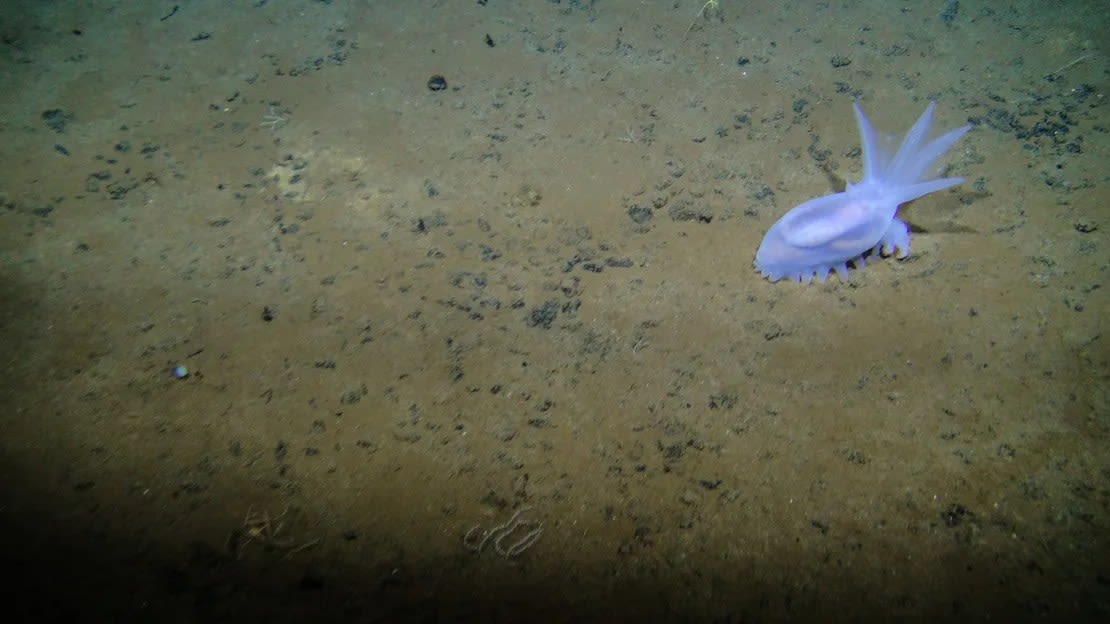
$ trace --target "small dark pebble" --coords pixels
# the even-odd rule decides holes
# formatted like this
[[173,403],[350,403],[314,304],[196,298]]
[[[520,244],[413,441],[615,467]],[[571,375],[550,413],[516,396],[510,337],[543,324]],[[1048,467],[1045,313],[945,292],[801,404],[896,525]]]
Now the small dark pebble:
[[948,0],[944,9],[939,16],[942,22],[946,24],[950,24],[955,20],[959,10],[959,4],[958,0]]
[[367,393],[365,386],[361,386],[360,388],[348,391],[342,395],[340,400],[342,405],[352,405],[358,403]]
[[120,182],[109,184],[106,189],[110,198],[117,200],[123,199],[129,191],[133,190],[139,186],[139,183],[137,179],[130,179],[126,183]]
[[541,327],[548,330],[558,315],[559,308],[558,303],[554,301],[548,301],[540,306],[535,308],[531,311],[527,320],[529,325],[533,327]]
[[61,144],[54,144],[54,150],[60,154],[65,156],[69,156],[70,154],[69,150],[65,146]]
[[263,309],[262,315],[262,319],[267,322],[273,321],[277,314],[276,306],[266,305]]
[[628,210],[629,217],[637,224],[643,224],[651,220],[653,216],[651,208],[639,205],[633,205]]
[[430,91],[441,91],[446,89],[448,85],[446,79],[441,75],[432,75],[428,80],[427,86]]
[[738,399],[737,395],[725,393],[727,394],[715,395],[710,395],[708,405],[709,409],[731,409],[738,403]]
[[941,517],[947,527],[957,527],[965,517],[973,515],[967,508],[959,504],[951,504],[946,510],[942,512]]
[[762,185],[761,187],[755,190],[750,194],[753,199],[762,201],[774,197],[774,191],[770,187],[766,185]]
[[49,128],[59,133],[64,132],[66,124],[70,119],[70,115],[60,108],[46,110],[40,115]]
[[686,201],[682,201],[671,205],[668,209],[669,215],[673,221],[680,222],[697,222],[705,224],[711,223],[713,216],[708,212],[710,208],[703,206],[695,207],[692,202]]

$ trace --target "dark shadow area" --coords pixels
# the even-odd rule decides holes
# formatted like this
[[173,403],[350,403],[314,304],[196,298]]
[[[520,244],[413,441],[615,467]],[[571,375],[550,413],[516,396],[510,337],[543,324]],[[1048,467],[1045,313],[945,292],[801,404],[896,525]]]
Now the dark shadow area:
[[[766,562],[767,576],[729,580],[709,570],[704,574],[669,573],[666,564],[634,573],[598,565],[576,570],[552,570],[552,561],[506,562],[461,558],[435,562],[414,550],[387,564],[357,568],[328,558],[325,550],[313,556],[244,561],[227,549],[197,542],[167,545],[68,525],[61,510],[56,515],[3,513],[0,518],[4,557],[7,621],[34,622],[590,622],[635,622],[888,621],[892,618],[942,618],[946,621],[1100,621],[1110,604],[1110,581],[1104,573],[1076,568],[1072,579],[1051,579],[1033,560],[1020,570],[997,565],[998,554],[984,551],[975,558],[949,562],[927,578],[856,578],[849,569],[825,587],[811,579],[789,577],[789,561]],[[716,597],[711,602],[697,599],[698,587]],[[919,596],[897,589],[920,587]]]

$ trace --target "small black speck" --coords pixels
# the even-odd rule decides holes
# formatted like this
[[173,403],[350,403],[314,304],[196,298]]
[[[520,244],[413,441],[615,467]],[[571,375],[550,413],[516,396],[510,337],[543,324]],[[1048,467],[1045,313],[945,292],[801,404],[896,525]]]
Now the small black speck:
[[967,508],[959,504],[951,504],[941,515],[942,519],[948,527],[957,527],[965,517],[973,515]]
[[487,46],[491,48],[495,47],[495,43],[491,36],[487,33],[484,39]]
[[273,321],[277,314],[276,306],[266,305],[263,309],[262,315],[262,319],[267,322]]
[[441,75],[432,75],[428,80],[427,86],[430,91],[441,91],[446,89],[448,85],[446,79]]
[[61,108],[44,110],[41,116],[48,127],[56,132],[60,133],[64,132],[66,124],[70,119],[70,115]]

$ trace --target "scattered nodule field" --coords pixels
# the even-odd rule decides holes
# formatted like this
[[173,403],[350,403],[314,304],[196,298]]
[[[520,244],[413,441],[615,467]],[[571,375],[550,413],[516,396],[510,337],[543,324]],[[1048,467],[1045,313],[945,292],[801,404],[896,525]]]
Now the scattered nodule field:
[[[0,103],[0,322],[5,379],[0,385],[0,534],[10,573],[8,621],[605,621],[877,621],[909,618],[1096,621],[1110,612],[1110,466],[1106,278],[1108,217],[1107,14],[1098,2],[1008,4],[849,2],[369,2],[131,3],[19,0],[0,9],[5,97]],[[864,253],[868,268],[806,284],[766,280],[753,265],[762,236],[793,207],[860,181],[866,171],[852,105],[867,109],[875,153],[884,155],[933,101],[935,130],[971,127],[928,174],[965,180],[900,206],[913,249],[907,254]],[[793,251],[855,231],[822,213],[788,235]]]

